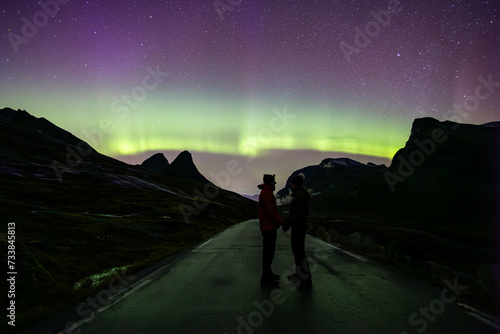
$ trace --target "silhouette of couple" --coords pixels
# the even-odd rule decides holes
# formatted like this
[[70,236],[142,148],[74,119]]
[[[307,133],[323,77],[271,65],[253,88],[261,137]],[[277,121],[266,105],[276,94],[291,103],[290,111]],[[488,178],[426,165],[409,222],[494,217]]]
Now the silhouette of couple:
[[277,231],[281,226],[285,232],[291,228],[291,246],[294,257],[295,267],[295,273],[286,278],[295,283],[298,289],[312,289],[312,284],[311,273],[305,250],[305,240],[307,229],[308,204],[310,196],[309,192],[303,185],[304,175],[300,174],[291,180],[292,198],[289,210],[289,217],[286,221],[279,215],[274,192],[276,183],[274,174],[264,174],[263,179],[263,183],[258,186],[261,191],[259,197],[259,220],[263,243],[262,260],[262,271],[261,282],[262,286],[278,287],[280,276],[273,273],[271,266],[273,261],[276,245]]

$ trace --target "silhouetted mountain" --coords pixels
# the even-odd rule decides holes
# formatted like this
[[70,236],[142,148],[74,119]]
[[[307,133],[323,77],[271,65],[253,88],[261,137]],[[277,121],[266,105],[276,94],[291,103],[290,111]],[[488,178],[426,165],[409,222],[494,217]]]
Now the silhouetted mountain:
[[259,201],[259,194],[254,194],[256,195],[242,195],[242,196],[257,202]]
[[[5,222],[15,222],[18,233],[16,241],[16,270],[18,274],[16,282],[16,328],[21,329],[85,298],[96,289],[88,277],[118,267],[126,267],[129,273],[151,265],[172,253],[199,242],[232,224],[255,217],[257,204],[237,194],[216,187],[205,199],[199,196],[204,193],[206,180],[195,181],[153,173],[140,166],[133,166],[98,153],[87,143],[43,118],[35,118],[24,110],[0,109],[0,214]],[[190,154],[186,152],[180,155],[173,168],[185,168],[188,176],[196,175]],[[145,165],[162,167],[162,156],[154,156]],[[74,290],[75,282],[85,281],[82,290]],[[5,279],[0,285],[1,291],[7,291]],[[0,242],[3,246],[6,239],[1,235]]]
[[164,153],[157,153],[152,156],[144,161],[143,162],[140,166],[141,166],[153,172],[161,174],[167,175],[170,168],[169,162],[168,161],[163,154]]
[[443,219],[456,220],[453,225],[462,224],[470,227],[473,220],[475,228],[483,230],[493,222],[496,203],[495,192],[498,188],[498,166],[500,149],[498,128],[493,122],[486,126],[463,124],[448,121],[440,122],[431,118],[422,118],[414,121],[411,131],[411,135],[405,146],[396,153],[389,168],[384,174],[384,180],[394,199],[393,204],[404,207],[417,216],[435,221]]
[[[500,255],[498,230],[499,222],[499,187],[500,145],[499,122],[477,125],[461,124],[447,121],[441,122],[431,118],[423,118],[414,120],[406,146],[396,153],[389,167],[373,166],[371,170],[345,159],[327,159],[318,166],[309,166],[292,174],[305,173],[304,186],[322,190],[310,199],[309,233],[347,247],[353,248],[378,260],[385,261],[435,284],[440,285],[452,276],[468,287],[463,297],[496,314],[498,307],[498,273]],[[282,214],[286,214],[287,205],[281,207]]]
[[171,164],[169,174],[174,177],[189,179],[199,182],[204,183],[210,183],[198,170],[193,161],[191,153],[187,151],[183,151],[177,156]]
[[490,123],[486,123],[481,126],[483,126],[497,128],[500,126],[500,122],[488,122]]
[[[464,237],[486,237],[493,241],[495,216],[499,187],[498,171],[500,153],[498,121],[483,126],[456,123],[448,121],[441,122],[431,118],[423,118],[414,120],[409,138],[405,146],[396,153],[389,167],[366,165],[344,159],[326,159],[318,166],[310,166],[293,173],[291,177],[302,171],[306,176],[305,186],[321,193],[311,200],[312,211],[322,213],[357,212],[395,219],[401,223],[418,221],[420,228],[438,230],[448,233],[459,234]],[[286,190],[280,190],[279,195],[287,194]]]
[[153,172],[168,176],[196,181],[202,183],[210,183],[198,170],[193,161],[191,153],[187,151],[182,151],[170,165],[162,153],[157,153],[143,162],[140,166],[141,166]]
[[296,176],[302,172],[305,176],[305,180],[304,182],[308,189],[312,189],[313,193],[321,193],[344,185],[358,178],[374,172],[386,169],[385,165],[366,164],[347,158],[326,158],[318,165],[309,166],[293,172],[288,179],[284,188],[277,192],[277,195],[283,197],[288,195],[290,190],[290,181]]

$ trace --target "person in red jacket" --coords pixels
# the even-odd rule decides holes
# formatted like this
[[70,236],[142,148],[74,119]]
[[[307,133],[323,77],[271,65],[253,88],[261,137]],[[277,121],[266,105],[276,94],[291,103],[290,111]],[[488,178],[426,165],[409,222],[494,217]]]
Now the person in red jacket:
[[275,176],[276,175],[264,174],[263,179],[263,183],[257,187],[261,190],[259,197],[259,219],[260,229],[263,240],[262,263],[262,269],[261,284],[265,286],[279,286],[279,275],[274,274],[271,268],[275,252],[277,235],[277,231],[280,226],[285,223],[284,219],[278,214],[278,211],[275,197],[273,193],[276,185]]

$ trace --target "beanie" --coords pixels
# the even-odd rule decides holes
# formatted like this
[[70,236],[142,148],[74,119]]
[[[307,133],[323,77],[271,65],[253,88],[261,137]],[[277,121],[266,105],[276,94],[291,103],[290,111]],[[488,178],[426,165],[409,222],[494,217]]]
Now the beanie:
[[302,173],[299,174],[293,178],[292,179],[290,182],[292,184],[294,184],[299,187],[303,186],[303,180],[305,179],[305,175]]
[[263,179],[263,183],[269,185],[271,185],[274,181],[275,183],[275,174],[264,174]]

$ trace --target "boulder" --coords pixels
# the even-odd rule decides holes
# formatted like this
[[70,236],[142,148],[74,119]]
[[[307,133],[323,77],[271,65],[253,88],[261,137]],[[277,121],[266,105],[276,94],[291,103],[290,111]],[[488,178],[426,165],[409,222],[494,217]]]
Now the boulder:
[[494,298],[498,295],[498,275],[500,271],[500,263],[493,263],[491,264],[483,264],[479,265],[476,274],[483,290],[489,297]]
[[427,261],[427,251],[422,243],[406,241],[391,241],[385,246],[384,251],[382,255],[382,259],[394,264],[409,263],[421,263]]
[[377,248],[375,241],[371,236],[357,231],[357,232],[353,233],[348,236],[347,241],[350,245],[358,249],[369,252],[375,252]]
[[327,241],[330,243],[337,242],[341,241],[341,237],[339,233],[336,229],[332,228],[330,228],[328,232]]

